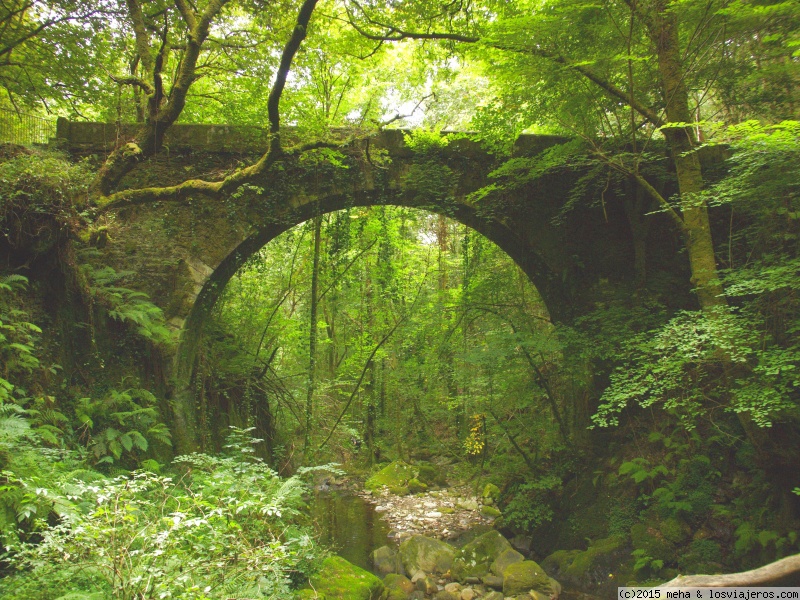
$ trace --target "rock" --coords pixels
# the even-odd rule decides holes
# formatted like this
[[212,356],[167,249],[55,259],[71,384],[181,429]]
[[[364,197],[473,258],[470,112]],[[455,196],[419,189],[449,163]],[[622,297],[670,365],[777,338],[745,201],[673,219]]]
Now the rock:
[[513,548],[518,551],[524,555],[530,554],[532,544],[532,540],[530,536],[516,535],[509,540]]
[[485,596],[483,600],[504,600],[504,597],[502,593],[495,591],[491,591],[493,592],[490,592]]
[[509,542],[497,531],[491,530],[468,543],[455,554],[451,571],[455,579],[462,580],[467,577],[482,577],[488,574],[490,566],[504,551],[511,549]]
[[486,505],[481,505],[480,510],[481,514],[490,518],[494,519],[499,517],[502,515],[501,511],[496,508],[492,506]]
[[585,593],[602,596],[615,592],[618,585],[624,585],[632,575],[632,560],[630,556],[630,549],[622,536],[613,536],[593,541],[585,551],[572,550],[555,552],[542,561],[542,565],[549,573],[569,587]]
[[442,512],[436,511],[428,511],[430,512],[426,512],[424,516],[430,518],[438,518],[442,517]]
[[412,575],[420,570],[430,573],[445,573],[452,567],[455,551],[453,547],[446,543],[432,538],[416,535],[405,541],[400,546],[400,559],[407,575]]
[[438,591],[438,587],[435,580],[427,574],[426,576],[417,580],[415,584],[417,590],[421,591],[428,595],[436,593]]
[[385,486],[398,495],[404,495],[396,492],[407,488],[408,482],[416,477],[416,471],[412,466],[402,461],[394,461],[367,479],[364,485],[367,490],[376,491]]
[[501,553],[490,566],[490,571],[501,578],[506,568],[512,564],[524,561],[524,556],[512,548],[509,548]]
[[481,579],[479,577],[473,576],[469,576],[464,578],[464,582],[469,585],[476,585],[481,583]]
[[450,582],[452,583],[447,583],[444,587],[445,591],[453,593],[460,593],[460,592],[462,588],[461,584],[460,584],[456,582]]
[[408,482],[407,486],[409,493],[415,494],[423,492],[427,490],[428,486],[420,481],[416,478],[411,478]]
[[[487,483],[482,492],[481,497],[485,503],[489,504],[494,503],[498,501],[501,493],[499,488],[495,485],[491,483]],[[487,502],[487,500],[491,500],[491,502]]]
[[416,590],[410,594],[408,600],[425,600],[425,596],[424,592],[423,592]]
[[325,559],[319,572],[310,578],[311,587],[315,590],[319,596],[332,599],[337,598],[347,598],[353,600],[381,600],[386,593],[386,589],[382,581],[374,575],[352,564],[338,556],[331,556]]
[[384,576],[391,573],[403,573],[403,566],[398,553],[395,549],[389,546],[382,546],[372,552],[372,559],[375,572],[380,576]]
[[457,507],[467,510],[478,510],[479,506],[477,501],[473,499],[464,499],[457,502]]
[[445,590],[437,592],[433,599],[437,600],[460,600],[460,593],[449,592]]
[[505,596],[510,596],[525,593],[531,590],[543,593],[549,597],[551,596],[555,597],[557,591],[553,581],[536,562],[527,560],[509,565],[504,571],[503,580],[503,592]]
[[503,586],[503,577],[495,575],[487,575],[482,578],[483,584],[488,587],[499,590],[502,590]]
[[423,570],[419,570],[415,572],[411,578],[411,582],[415,585],[418,580],[422,579],[428,575]]
[[386,600],[406,600],[411,593],[415,590],[415,586],[408,578],[403,575],[394,573],[391,573],[385,576],[383,582],[388,590],[389,594]]
[[460,600],[474,600],[477,596],[477,592],[469,587],[462,590],[460,596]]

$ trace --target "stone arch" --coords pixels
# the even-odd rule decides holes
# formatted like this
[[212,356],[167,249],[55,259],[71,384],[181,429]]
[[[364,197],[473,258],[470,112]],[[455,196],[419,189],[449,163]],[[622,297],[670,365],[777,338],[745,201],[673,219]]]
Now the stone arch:
[[537,288],[550,314],[559,315],[564,300],[560,277],[554,272],[547,262],[520,234],[518,229],[492,217],[483,215],[475,205],[464,201],[449,202],[445,205],[414,201],[402,193],[372,190],[346,194],[335,194],[300,203],[289,214],[284,214],[280,221],[260,226],[236,246],[206,277],[205,282],[200,288],[182,325],[173,366],[174,391],[172,404],[176,426],[175,436],[178,451],[182,453],[195,449],[198,437],[194,411],[193,383],[195,375],[197,354],[207,318],[231,278],[249,259],[279,235],[319,214],[325,214],[349,208],[385,205],[404,206],[447,216],[473,229],[497,245],[519,266]]

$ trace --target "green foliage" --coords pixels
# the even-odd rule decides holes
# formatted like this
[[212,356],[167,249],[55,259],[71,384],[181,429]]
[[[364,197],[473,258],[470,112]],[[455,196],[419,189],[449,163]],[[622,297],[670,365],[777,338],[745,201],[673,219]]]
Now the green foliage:
[[547,475],[513,486],[509,492],[509,499],[503,510],[504,523],[512,527],[518,527],[524,531],[531,532],[540,526],[551,522],[555,515],[556,499],[563,483],[559,477],[552,475]]
[[150,301],[147,294],[121,286],[119,282],[133,273],[126,271],[117,271],[109,266],[95,266],[89,262],[84,262],[80,267],[88,283],[89,292],[94,299],[103,306],[111,318],[122,323],[128,323],[134,326],[134,331],[143,337],[156,343],[168,344],[173,341],[173,335],[166,325],[162,310]]
[[157,407],[158,399],[147,390],[131,388],[121,391],[113,389],[105,396],[99,399],[81,398],[75,403],[75,413],[81,427],[80,437],[84,442],[95,465],[112,464],[116,461],[127,466],[137,466],[154,440],[171,447],[171,435],[166,425],[162,420]]
[[[24,545],[13,559],[21,573],[2,583],[3,597],[22,598],[32,580],[63,579],[65,574],[73,575],[72,591],[103,592],[117,598],[201,598],[239,595],[290,598],[293,584],[305,578],[320,557],[308,532],[298,526],[305,486],[297,477],[284,480],[247,452],[247,431],[238,431],[229,441],[230,458],[195,454],[176,458],[177,463],[192,470],[180,480],[138,471],[128,476],[84,482],[76,479],[60,487],[59,492],[72,506],[55,526],[41,522],[41,543]],[[95,580],[95,588],[75,588],[88,572]]]

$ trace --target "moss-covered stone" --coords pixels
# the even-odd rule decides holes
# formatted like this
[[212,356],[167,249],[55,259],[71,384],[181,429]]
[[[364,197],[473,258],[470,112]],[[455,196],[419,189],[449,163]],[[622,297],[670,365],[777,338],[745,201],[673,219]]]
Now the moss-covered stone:
[[632,561],[629,548],[623,536],[611,536],[592,542],[586,550],[559,551],[547,557],[542,562],[548,573],[566,585],[577,590],[596,595],[604,595],[616,589],[617,585],[623,585],[632,577]]
[[439,540],[417,535],[403,542],[400,546],[400,557],[406,574],[411,577],[420,570],[426,573],[444,573],[451,569],[455,552],[454,548],[448,544]]
[[482,505],[479,512],[483,515],[494,519],[499,517],[502,515],[501,511],[493,506],[486,505]]
[[421,493],[427,490],[428,486],[420,481],[416,478],[411,478],[408,483],[408,492],[414,494]]
[[373,563],[374,571],[382,577],[388,574],[399,573],[403,573],[403,567],[398,552],[394,547],[386,546],[382,546],[372,552],[371,556]]
[[385,576],[383,581],[388,591],[388,595],[386,600],[406,600],[411,593],[415,590],[414,584],[404,575],[395,573],[391,573]]
[[556,587],[540,565],[533,561],[528,560],[510,564],[505,570],[503,576],[503,594],[506,596],[512,596],[518,594],[522,594],[532,590],[551,596],[557,596]]
[[451,572],[456,579],[462,580],[468,577],[483,577],[489,573],[490,566],[498,557],[502,553],[507,550],[512,549],[510,543],[497,531],[492,530],[480,536],[468,543],[456,553]]
[[413,479],[417,476],[417,470],[413,467],[402,461],[394,461],[367,479],[365,483],[365,488],[369,490],[378,490],[385,486],[391,490],[405,488],[407,489],[409,481]]
[[498,576],[502,576],[506,568],[512,564],[524,561],[524,556],[512,548],[501,552],[498,557],[491,563],[490,568],[491,572]]
[[321,596],[331,599],[366,600],[385,600],[387,591],[382,581],[374,575],[352,564],[338,556],[332,556],[325,559],[319,572],[310,578],[311,587]]
[[418,472],[417,478],[426,485],[431,486],[438,486],[443,487],[447,485],[447,482],[444,476],[438,468],[432,464],[427,462],[421,462],[416,465]]

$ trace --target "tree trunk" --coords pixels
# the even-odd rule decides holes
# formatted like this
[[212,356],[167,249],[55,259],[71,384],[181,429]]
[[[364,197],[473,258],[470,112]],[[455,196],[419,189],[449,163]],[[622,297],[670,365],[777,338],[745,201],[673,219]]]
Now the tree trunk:
[[315,387],[317,339],[318,287],[319,281],[319,267],[322,217],[321,215],[314,218],[314,245],[312,275],[310,299],[310,322],[309,345],[309,366],[305,421],[304,461],[308,460],[308,454],[310,450],[310,436],[313,418],[313,399]]
[[[696,143],[694,127],[688,125],[664,128],[664,134],[668,142],[676,170],[680,196],[680,209],[686,229],[686,245],[691,271],[691,281],[696,290],[700,306],[703,310],[727,304],[717,272],[714,250],[706,204],[699,195],[703,188],[703,177],[699,157],[696,151]],[[686,74],[681,61],[681,57],[677,14],[663,0],[659,0],[654,3],[652,12],[646,22],[657,53],[659,71],[665,103],[665,110],[668,123],[690,124],[694,119],[689,106],[689,95],[686,83]]]

